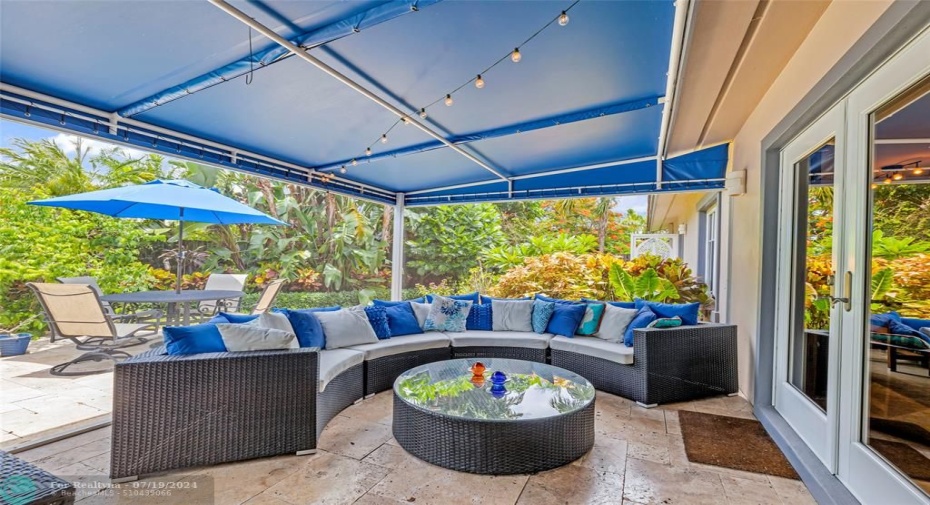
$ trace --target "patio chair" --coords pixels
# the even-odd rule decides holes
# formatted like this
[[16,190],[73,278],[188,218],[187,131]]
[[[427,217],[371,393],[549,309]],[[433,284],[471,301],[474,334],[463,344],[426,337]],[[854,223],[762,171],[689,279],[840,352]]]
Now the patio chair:
[[259,298],[255,307],[251,313],[253,314],[261,314],[268,311],[272,306],[285,280],[279,279],[270,282],[266,285]]
[[[221,274],[211,273],[208,278],[203,290],[227,290],[242,291],[245,285],[247,276],[246,274]],[[238,311],[240,299],[236,298],[234,299],[229,299],[202,301],[198,306],[198,311],[202,317],[208,318],[213,316],[220,311],[227,312],[234,312]]]
[[43,283],[27,283],[28,287],[35,293],[43,309],[53,340],[57,338],[66,338],[75,343],[78,349],[88,351],[75,359],[52,367],[51,371],[52,375],[70,375],[64,372],[67,367],[76,363],[106,359],[117,361],[131,356],[118,348],[147,342],[144,336],[157,334],[158,329],[156,324],[146,323],[115,323],[108,317],[96,292],[88,285]]
[[[146,323],[154,321],[156,325],[161,325],[161,319],[164,315],[163,311],[156,309],[151,309],[133,312],[126,314],[117,314],[111,304],[101,299],[101,303],[107,316],[112,320],[124,323]],[[58,281],[64,284],[73,284],[86,285],[96,292],[98,297],[102,297],[103,293],[95,277],[89,276],[81,276],[77,277],[59,277]]]

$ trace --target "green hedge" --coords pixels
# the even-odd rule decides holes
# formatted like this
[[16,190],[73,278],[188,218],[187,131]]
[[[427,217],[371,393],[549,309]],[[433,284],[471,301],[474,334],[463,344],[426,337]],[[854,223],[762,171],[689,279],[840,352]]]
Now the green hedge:
[[[282,292],[278,294],[274,304],[275,307],[290,308],[303,308],[337,306],[351,306],[360,304],[359,291],[343,291],[341,292]],[[250,311],[257,303],[260,293],[245,294],[242,301],[241,312]],[[420,292],[414,288],[404,290],[404,299],[411,299],[421,296]],[[374,298],[381,299],[390,299],[390,292],[386,289],[376,290]]]

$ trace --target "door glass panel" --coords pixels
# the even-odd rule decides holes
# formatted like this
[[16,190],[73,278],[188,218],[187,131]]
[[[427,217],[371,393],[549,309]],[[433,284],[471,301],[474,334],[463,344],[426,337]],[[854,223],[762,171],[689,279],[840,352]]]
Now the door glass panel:
[[833,235],[834,143],[831,139],[795,165],[798,174],[795,192],[795,225],[796,235],[791,318],[792,323],[789,344],[789,382],[823,410],[827,409],[828,358],[830,341],[831,305],[828,296],[832,294],[834,270],[832,248]]
[[881,108],[872,115],[871,166],[873,179],[870,183],[869,229],[871,240],[868,248],[871,285],[867,296],[870,302],[866,356],[863,441],[886,460],[927,492],[930,488],[930,351],[930,328],[922,335],[921,328],[930,327],[930,78]]

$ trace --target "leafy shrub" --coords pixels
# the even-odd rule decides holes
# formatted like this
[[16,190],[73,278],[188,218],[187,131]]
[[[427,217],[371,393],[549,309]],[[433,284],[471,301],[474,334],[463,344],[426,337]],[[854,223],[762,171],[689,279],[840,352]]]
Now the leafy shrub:
[[[304,308],[338,306],[348,307],[358,305],[363,302],[362,298],[364,294],[360,291],[322,292],[280,292],[275,299],[274,306],[284,308]],[[244,312],[250,311],[257,303],[260,293],[248,293],[243,297],[240,310]],[[386,289],[374,290],[372,298],[385,299],[390,299],[390,292]],[[410,299],[421,296],[416,288],[404,289],[403,299]]]
[[497,284],[488,290],[492,296],[513,297],[529,296],[536,293],[544,293],[551,297],[576,299],[582,297],[605,299],[613,299],[608,293],[607,273],[609,269],[609,265],[622,260],[608,255],[578,255],[562,252],[543,256],[526,258],[524,264],[511,269],[500,277]]

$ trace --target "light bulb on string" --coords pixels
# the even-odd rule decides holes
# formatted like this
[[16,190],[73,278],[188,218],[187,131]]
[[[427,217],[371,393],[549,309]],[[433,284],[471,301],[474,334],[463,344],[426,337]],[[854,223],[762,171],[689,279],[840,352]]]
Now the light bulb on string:
[[421,108],[419,112],[419,117],[422,119],[426,119],[427,117],[427,113],[425,109],[426,108]]
[[388,140],[387,134],[383,134],[380,140],[382,144],[386,144]]
[[560,26],[565,26],[567,25],[569,21],[569,17],[566,11],[562,11],[558,19],[558,22]]
[[356,159],[352,159],[351,161],[351,165],[353,166],[357,166],[358,163]]
[[345,165],[342,165],[340,169],[340,173],[345,174],[347,171],[347,169]]
[[478,74],[476,78],[475,83],[476,88],[480,89],[484,88],[485,84],[484,80],[480,74]]
[[913,174],[916,175],[922,175],[924,171],[925,170],[921,167],[920,166],[919,162],[918,162],[913,170]]
[[372,151],[370,147],[368,147],[365,152],[366,156],[371,156],[372,152]]
[[896,172],[892,177],[893,180],[898,181],[903,179],[904,177],[904,175],[902,173],[898,172]]
[[519,48],[515,48],[511,54],[511,60],[515,63],[517,63],[521,61],[522,57],[521,52],[520,54]]
[[447,94],[444,100],[445,105],[448,106],[452,106],[454,102],[452,97],[451,94]]
[[871,189],[876,189],[878,186],[878,184],[873,182],[872,184],[871,182]]
[[405,117],[401,117],[401,121],[404,125],[408,125],[408,119]]
[[891,177],[887,177],[883,180],[883,184],[890,184],[892,183],[892,179]]

